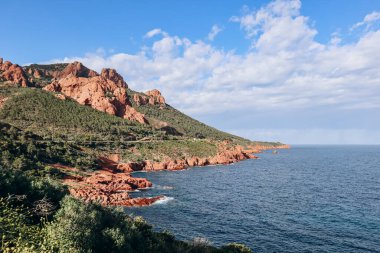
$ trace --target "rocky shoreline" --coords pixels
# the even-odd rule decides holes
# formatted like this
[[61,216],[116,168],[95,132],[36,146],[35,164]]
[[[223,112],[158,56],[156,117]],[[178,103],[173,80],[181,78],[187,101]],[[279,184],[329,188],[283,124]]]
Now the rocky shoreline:
[[[248,159],[254,159],[259,158],[253,154],[258,153],[264,150],[273,149],[288,149],[289,145],[273,146],[252,146],[245,148],[239,145],[233,146],[229,146],[224,142],[219,148],[219,152],[215,156],[206,158],[192,157],[187,159],[175,160],[170,160],[162,162],[153,162],[149,161],[122,163],[117,158],[113,157],[108,158],[104,157],[99,158],[98,162],[102,169],[96,171],[87,175],[81,176],[77,175],[73,176],[68,176],[64,179],[64,183],[69,187],[70,194],[87,202],[97,202],[105,206],[123,206],[127,207],[138,206],[148,206],[166,197],[164,196],[158,196],[147,198],[131,198],[128,192],[152,187],[152,183],[144,178],[134,178],[131,173],[137,171],[183,170],[195,166],[202,166],[224,164],[229,164]],[[55,165],[57,169],[61,165]]]

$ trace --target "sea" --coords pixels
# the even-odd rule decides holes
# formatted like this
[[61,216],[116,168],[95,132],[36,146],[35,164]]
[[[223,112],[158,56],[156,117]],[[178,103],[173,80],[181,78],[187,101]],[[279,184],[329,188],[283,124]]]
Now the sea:
[[380,146],[363,146],[359,145],[345,146],[299,145],[287,150],[279,150],[277,154],[267,150],[259,155],[259,159],[242,161],[234,164],[200,167],[194,167],[181,171],[140,172],[134,173],[134,177],[143,177],[148,179],[154,184],[151,189],[133,193],[134,197],[164,195],[164,199],[151,206],[125,209],[126,213],[136,216],[143,216],[157,231],[168,230],[179,239],[189,241],[197,237],[206,238],[212,245],[219,246],[234,242],[242,243],[252,248],[256,252],[380,252]]

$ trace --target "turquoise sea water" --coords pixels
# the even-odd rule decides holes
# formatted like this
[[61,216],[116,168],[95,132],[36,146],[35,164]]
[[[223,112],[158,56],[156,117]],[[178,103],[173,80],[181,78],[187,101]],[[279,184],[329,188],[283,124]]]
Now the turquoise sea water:
[[267,152],[259,155],[260,159],[243,161],[235,164],[223,166],[197,167],[182,171],[166,171],[150,173],[136,173],[135,177],[146,177],[154,183],[153,189],[134,193],[135,196],[143,196],[166,195],[167,200],[149,207],[135,208],[127,208],[126,212],[144,216],[147,221],[154,225],[157,230],[168,229],[180,239],[189,240],[195,237],[207,237],[215,246],[232,242],[241,242],[253,248],[254,252],[380,252],[380,146],[296,146],[289,150],[280,150],[278,154]]

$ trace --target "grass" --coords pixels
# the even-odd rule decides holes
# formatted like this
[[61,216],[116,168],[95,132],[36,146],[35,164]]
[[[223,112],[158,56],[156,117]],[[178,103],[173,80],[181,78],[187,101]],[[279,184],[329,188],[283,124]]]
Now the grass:
[[138,161],[149,160],[159,162],[169,158],[174,159],[182,159],[191,157],[195,156],[200,157],[208,157],[216,155],[218,150],[216,143],[211,141],[205,140],[191,140],[170,140],[147,143],[139,143],[133,146],[133,148],[122,151],[122,158],[124,162]]
[[58,63],[56,64],[32,64],[28,66],[25,66],[26,69],[31,68],[46,71],[62,71],[66,66],[67,68],[68,63]]
[[82,142],[85,141],[113,141],[134,140],[148,136],[155,137],[162,137],[162,133],[154,130],[150,126],[146,126],[101,112],[93,109],[87,106],[81,106],[77,102],[70,100],[62,100],[58,99],[51,93],[38,89],[22,88],[14,89],[0,88],[0,93],[10,97],[0,111],[0,120],[6,122],[24,130],[33,132],[41,136],[45,139],[53,139]]
[[[167,105],[164,107],[160,107],[160,105],[151,105],[149,104],[141,106],[137,106],[131,98],[132,103],[139,111],[147,116],[149,121],[162,121],[167,122],[169,126],[173,127],[178,131],[184,135],[189,137],[196,138],[204,138],[216,140],[229,140],[236,143],[242,144],[246,144],[250,142],[250,141],[241,137],[230,134],[216,129],[194,119],[188,116],[177,110],[169,105]],[[129,89],[128,92],[131,97],[135,94],[142,94]]]

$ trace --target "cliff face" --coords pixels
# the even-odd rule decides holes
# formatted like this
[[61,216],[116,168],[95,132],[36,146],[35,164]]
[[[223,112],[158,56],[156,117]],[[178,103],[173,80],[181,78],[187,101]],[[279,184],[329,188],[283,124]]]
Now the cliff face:
[[2,80],[15,84],[19,84],[23,87],[27,87],[30,86],[30,83],[23,69],[23,68],[16,64],[12,64],[11,62],[7,61],[3,62],[3,58],[0,58],[0,80]]
[[90,106],[95,109],[113,115],[139,122],[146,125],[148,122],[144,115],[138,112],[131,104],[126,91],[127,85],[121,76],[114,69],[103,69],[100,75],[93,71],[88,69],[78,62],[75,62],[68,65],[58,76],[59,78],[54,80],[51,84],[47,85],[42,89],[52,92],[59,92],[75,100],[80,104]]

